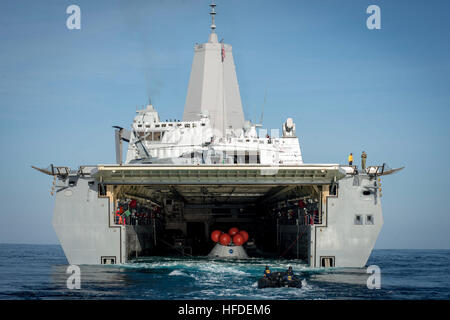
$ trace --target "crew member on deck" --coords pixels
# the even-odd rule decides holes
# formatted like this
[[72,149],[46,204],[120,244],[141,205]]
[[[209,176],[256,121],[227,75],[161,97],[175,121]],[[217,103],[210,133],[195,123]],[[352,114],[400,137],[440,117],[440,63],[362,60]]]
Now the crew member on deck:
[[351,152],[350,155],[348,157],[349,166],[352,166],[353,162],[353,155]]
[[361,157],[361,164],[362,170],[364,170],[366,166],[366,162],[367,154],[366,155],[365,151],[363,151]]

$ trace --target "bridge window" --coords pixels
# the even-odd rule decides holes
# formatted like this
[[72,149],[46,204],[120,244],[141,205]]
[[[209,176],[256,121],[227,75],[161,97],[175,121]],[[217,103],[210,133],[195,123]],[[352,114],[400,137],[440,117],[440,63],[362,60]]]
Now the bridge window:
[[354,224],[357,225],[361,225],[363,224],[363,220],[362,215],[355,215]]
[[374,224],[374,220],[373,215],[367,215],[366,218],[366,225],[372,225]]
[[153,139],[153,132],[149,132],[147,136],[146,137],[147,142],[148,141],[152,141]]

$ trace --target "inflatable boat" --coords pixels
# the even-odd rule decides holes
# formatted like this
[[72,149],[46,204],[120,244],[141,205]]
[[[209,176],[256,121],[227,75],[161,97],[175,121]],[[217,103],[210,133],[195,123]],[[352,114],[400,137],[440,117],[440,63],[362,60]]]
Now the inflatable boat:
[[302,283],[301,279],[293,274],[291,274],[291,280],[288,280],[288,276],[287,272],[275,272],[264,276],[258,280],[258,288],[261,289],[265,288],[288,287],[302,288]]

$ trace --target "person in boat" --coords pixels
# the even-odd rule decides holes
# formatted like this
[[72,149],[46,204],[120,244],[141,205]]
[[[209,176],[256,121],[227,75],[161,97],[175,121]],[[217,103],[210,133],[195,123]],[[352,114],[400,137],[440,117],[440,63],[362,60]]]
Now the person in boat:
[[264,273],[264,277],[270,277],[271,275],[271,271],[269,267],[270,266],[266,266]]
[[292,271],[292,266],[289,266],[289,267],[284,276],[284,280],[288,282],[291,282],[294,278],[293,269]]

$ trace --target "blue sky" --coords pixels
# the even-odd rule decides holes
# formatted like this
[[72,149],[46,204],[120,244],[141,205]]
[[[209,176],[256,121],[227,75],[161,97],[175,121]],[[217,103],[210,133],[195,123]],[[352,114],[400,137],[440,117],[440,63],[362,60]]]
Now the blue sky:
[[[264,110],[264,127],[279,128],[286,117],[294,117],[305,163],[345,163],[349,151],[358,156],[363,149],[368,153],[368,164],[388,163],[392,167],[407,166],[403,173],[383,178],[383,198],[384,226],[375,248],[450,248],[450,203],[445,200],[450,193],[449,155],[450,51],[448,14],[450,7],[449,1],[353,0],[331,1],[218,0],[216,23],[218,36],[232,46],[246,118],[258,122],[267,87],[267,100]],[[210,23],[208,1],[189,0],[157,1],[56,1],[2,0],[0,10],[0,103],[1,182],[0,242],[27,243],[58,243],[51,224],[54,200],[50,195],[51,179],[31,169],[30,165],[45,167],[51,163],[75,168],[83,164],[111,163],[115,161],[112,125],[130,126],[137,106],[145,105],[150,95],[162,119],[182,117],[193,54],[193,44],[207,41]],[[81,30],[67,30],[66,7],[75,3],[81,7]],[[381,7],[381,30],[368,30],[366,8],[373,3]]]

